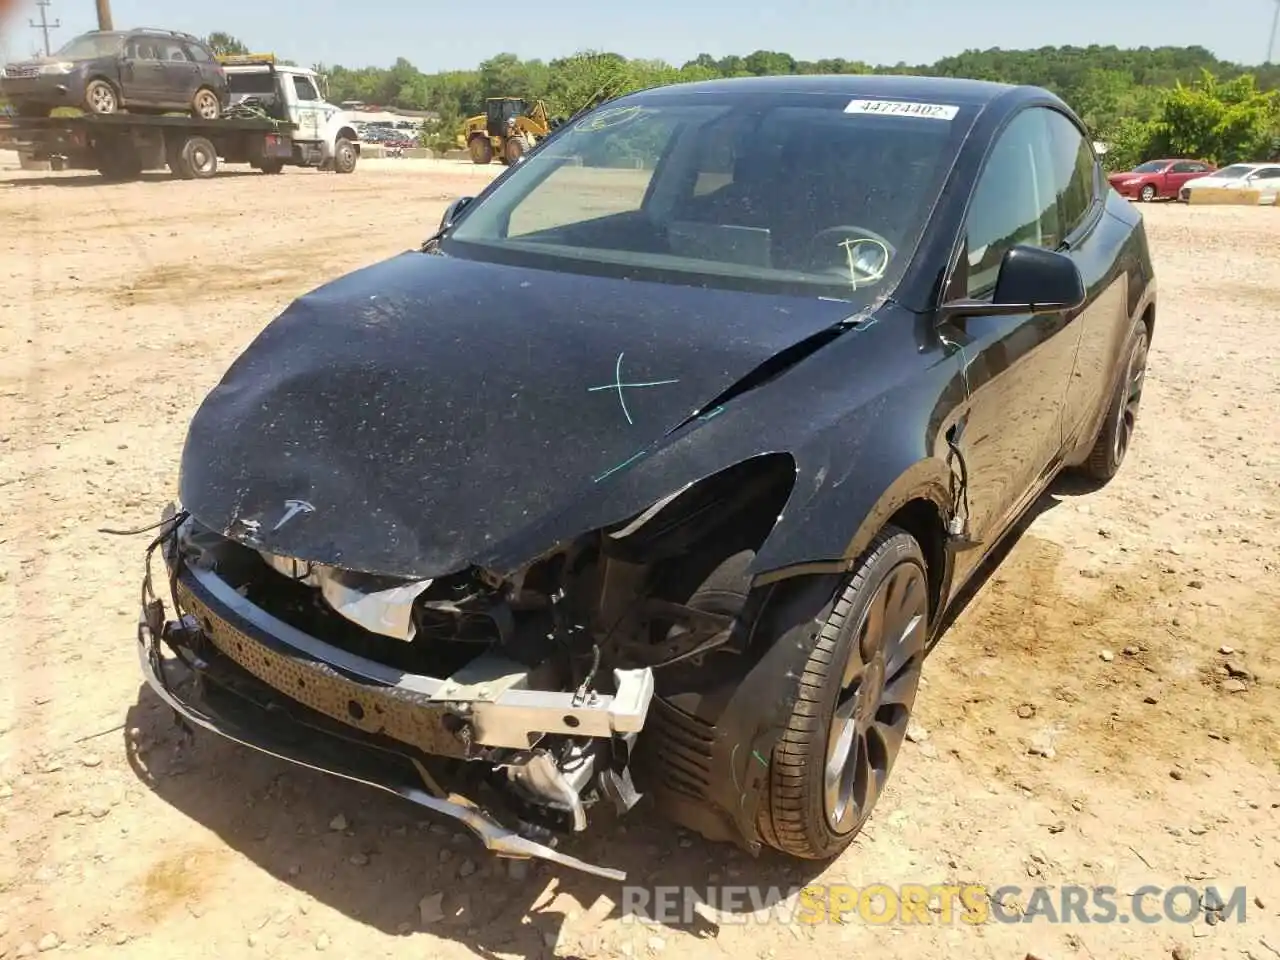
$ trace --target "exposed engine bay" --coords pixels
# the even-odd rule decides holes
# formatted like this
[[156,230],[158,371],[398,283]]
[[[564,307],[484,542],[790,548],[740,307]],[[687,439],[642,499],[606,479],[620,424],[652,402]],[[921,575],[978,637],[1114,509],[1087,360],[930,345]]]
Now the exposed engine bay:
[[[632,771],[659,679],[666,674],[728,676],[710,657],[741,660],[749,640],[742,627],[751,579],[744,573],[790,480],[783,474],[752,468],[752,483],[730,476],[712,491],[667,498],[624,524],[583,535],[505,576],[473,567],[435,579],[413,580],[365,574],[271,553],[255,545],[252,528],[231,538],[173,507],[152,547],[164,556],[169,588],[166,601],[155,596],[150,550],[140,633],[144,671],[177,713],[263,750],[263,718],[245,722],[244,737],[227,728],[227,711],[208,712],[170,679],[174,667],[190,672],[202,698],[230,693],[264,711],[272,724],[351,741],[411,765],[413,778],[345,774],[405,795],[465,821],[500,854],[541,856],[607,876],[622,875],[552,852],[559,838],[586,830],[591,806],[604,801],[625,814],[641,797]],[[675,760],[665,779],[699,778]],[[309,757],[288,757],[342,775],[345,770]],[[163,646],[177,658],[165,666]]]

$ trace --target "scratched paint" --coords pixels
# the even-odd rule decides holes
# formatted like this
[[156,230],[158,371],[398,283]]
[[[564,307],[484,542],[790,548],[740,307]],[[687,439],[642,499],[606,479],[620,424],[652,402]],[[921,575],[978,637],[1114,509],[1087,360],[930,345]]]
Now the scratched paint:
[[611,468],[603,474],[596,478],[593,482],[599,483],[635,462],[644,456],[647,451],[641,450],[625,460]]
[[607,390],[616,390],[619,403],[628,423],[634,425],[634,421],[627,406],[623,392],[623,389],[648,388],[679,383],[679,379],[672,379],[642,382],[626,383],[622,382],[622,364],[625,352],[619,352],[615,366],[615,377],[613,383],[589,387],[587,392],[597,392]]

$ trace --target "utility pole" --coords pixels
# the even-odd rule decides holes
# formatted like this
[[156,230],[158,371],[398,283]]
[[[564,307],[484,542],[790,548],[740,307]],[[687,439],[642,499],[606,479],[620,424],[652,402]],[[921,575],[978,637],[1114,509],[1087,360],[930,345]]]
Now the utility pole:
[[29,21],[31,28],[42,31],[45,56],[51,55],[50,30],[60,28],[60,21],[56,20],[50,23],[47,18],[47,8],[51,5],[51,0],[35,0],[40,12],[40,22],[36,23],[33,19]]
[[1270,65],[1273,61],[1274,48],[1276,43],[1277,29],[1280,24],[1280,0],[1274,0],[1276,6],[1276,10],[1273,16],[1266,63]]
[[96,5],[99,30],[104,31],[109,31],[113,30],[110,0],[96,0]]

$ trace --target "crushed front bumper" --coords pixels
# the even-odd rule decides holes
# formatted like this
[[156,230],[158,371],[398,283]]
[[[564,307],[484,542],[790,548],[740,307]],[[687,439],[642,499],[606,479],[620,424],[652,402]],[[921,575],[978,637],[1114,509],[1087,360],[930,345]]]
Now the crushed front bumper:
[[[654,695],[650,671],[616,671],[616,694],[582,699],[568,693],[527,689],[524,674],[502,672],[497,662],[443,679],[402,673],[306,635],[255,606],[211,570],[185,568],[172,581],[182,620],[166,622],[160,601],[144,605],[138,629],[138,653],[144,677],[155,693],[188,722],[280,759],[384,790],[463,823],[493,852],[506,857],[543,859],[608,879],[625,880],[624,871],[587,863],[512,829],[470,799],[438,788],[414,754],[465,759],[476,744],[528,749],[530,733],[550,730],[604,738],[638,732]],[[172,639],[195,634],[202,640],[193,649]],[[457,718],[464,717],[467,736],[458,737]]]
[[262,707],[212,684],[175,657],[165,657],[144,617],[138,628],[138,654],[144,678],[154,693],[189,723],[218,734],[234,742],[291,763],[386,791],[434,812],[456,820],[468,827],[491,852],[510,858],[538,858],[611,880],[625,881],[626,872],[585,862],[525,837],[504,826],[468,799],[454,794],[445,799],[431,795],[422,786],[407,758],[380,752],[333,735],[325,736],[313,727],[292,721],[289,715]]

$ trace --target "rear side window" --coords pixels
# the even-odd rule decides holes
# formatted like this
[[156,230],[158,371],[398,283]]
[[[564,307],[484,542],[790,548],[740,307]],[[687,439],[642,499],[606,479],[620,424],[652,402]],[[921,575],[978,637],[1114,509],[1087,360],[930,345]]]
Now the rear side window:
[[1065,114],[1044,108],[1053,160],[1054,192],[1057,197],[1062,234],[1064,239],[1084,221],[1094,203],[1097,162],[1092,147],[1076,125]]
[[183,44],[175,41],[158,41],[157,44],[160,54],[158,58],[167,61],[186,62],[190,59]]
[[259,96],[275,94],[274,75],[265,70],[244,72],[242,71],[228,72],[227,79],[230,93],[238,95],[254,95]]

